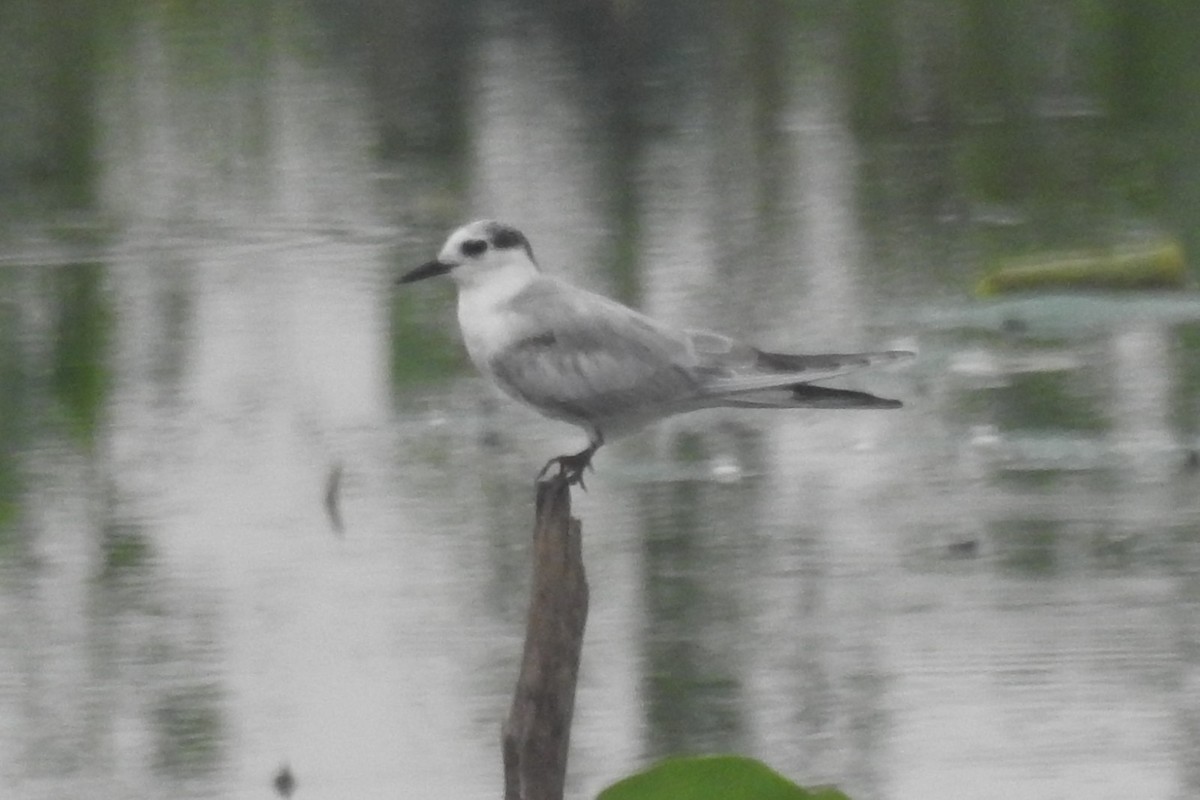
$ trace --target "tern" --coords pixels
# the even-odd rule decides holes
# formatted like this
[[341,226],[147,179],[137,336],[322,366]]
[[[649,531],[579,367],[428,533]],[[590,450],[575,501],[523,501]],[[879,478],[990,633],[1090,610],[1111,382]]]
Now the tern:
[[447,274],[458,284],[457,315],[464,344],[475,367],[506,394],[548,417],[577,425],[587,433],[588,446],[578,453],[551,458],[539,474],[539,480],[556,465],[568,484],[580,484],[594,454],[606,441],[668,416],[710,407],[774,408],[895,409],[903,403],[858,391],[821,386],[816,383],[862,368],[905,360],[914,355],[906,351],[817,354],[770,353],[715,332],[672,327],[619,303],[542,272],[525,235],[512,226],[491,220],[476,220],[457,229],[450,235],[436,258],[404,274],[398,282],[404,284]]

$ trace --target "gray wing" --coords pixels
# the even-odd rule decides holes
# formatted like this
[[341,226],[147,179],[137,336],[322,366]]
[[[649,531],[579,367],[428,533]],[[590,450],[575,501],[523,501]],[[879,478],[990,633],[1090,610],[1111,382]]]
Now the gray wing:
[[[796,388],[858,369],[908,358],[913,354],[899,351],[839,354],[781,354],[764,352],[729,337],[707,331],[674,329],[603,297],[546,278],[533,284],[512,300],[512,310],[528,323],[526,333],[493,357],[489,365],[498,382],[507,392],[555,417],[575,421],[594,421],[625,417],[651,418],[664,413],[709,405],[800,406],[839,406],[849,401],[832,390],[821,392],[820,387]],[[788,388],[786,400],[752,393],[779,388]]]
[[511,394],[549,414],[562,419],[596,421],[613,418],[654,415],[654,409],[684,405],[701,394],[688,337],[620,304],[547,278],[534,284],[512,300],[512,310],[527,322],[525,334],[494,356],[488,364],[500,385]]
[[728,369],[714,371],[705,383],[705,390],[714,394],[734,394],[788,386],[800,383],[806,384],[823,381],[860,369],[904,361],[912,358],[914,354],[907,351],[885,351],[831,354],[784,354],[761,351],[745,345],[740,346],[750,354],[740,353],[740,363]]

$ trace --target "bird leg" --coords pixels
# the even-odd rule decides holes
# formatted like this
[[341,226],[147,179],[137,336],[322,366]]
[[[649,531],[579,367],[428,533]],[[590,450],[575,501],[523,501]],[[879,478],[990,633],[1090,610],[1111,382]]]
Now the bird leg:
[[577,484],[586,491],[583,476],[585,469],[594,469],[591,464],[592,455],[603,445],[603,439],[599,435],[590,442],[588,447],[578,453],[551,458],[538,474],[537,480],[541,480],[553,466],[558,465],[558,477],[566,479],[568,485]]

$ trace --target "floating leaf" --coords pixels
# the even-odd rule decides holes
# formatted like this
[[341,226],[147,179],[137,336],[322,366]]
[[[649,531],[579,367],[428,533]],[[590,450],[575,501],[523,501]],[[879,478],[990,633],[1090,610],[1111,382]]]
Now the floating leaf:
[[596,800],[848,800],[844,794],[834,788],[803,789],[761,762],[744,756],[719,755],[673,758],[662,761],[646,770],[619,781],[601,792]]
[[1130,290],[1186,288],[1189,278],[1182,249],[1176,241],[1165,241],[1142,246],[1086,251],[1047,253],[1001,262],[976,285],[976,295],[989,297],[1005,293],[1043,290],[1082,289]]

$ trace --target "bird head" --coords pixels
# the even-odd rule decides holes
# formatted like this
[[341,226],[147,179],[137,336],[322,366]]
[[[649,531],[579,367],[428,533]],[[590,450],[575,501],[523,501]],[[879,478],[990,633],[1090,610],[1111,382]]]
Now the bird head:
[[460,284],[476,282],[491,274],[517,269],[521,271],[536,272],[537,268],[529,242],[523,234],[514,227],[491,220],[479,220],[460,227],[449,236],[436,259],[411,270],[399,279],[399,283],[409,283],[431,277],[448,274]]

